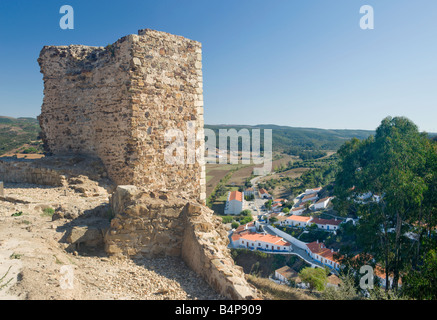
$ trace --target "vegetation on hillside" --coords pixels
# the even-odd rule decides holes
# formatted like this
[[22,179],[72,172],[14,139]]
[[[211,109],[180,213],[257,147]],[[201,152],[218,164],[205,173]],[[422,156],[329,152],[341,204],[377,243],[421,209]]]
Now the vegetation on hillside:
[[[342,146],[338,153],[340,157],[339,170],[335,180],[336,208],[342,215],[353,214],[359,218],[357,229],[357,242],[362,251],[363,256],[372,257],[382,268],[388,281],[390,275],[394,280],[391,286],[387,283],[386,291],[390,288],[396,293],[400,291],[409,297],[423,299],[436,298],[437,286],[436,278],[437,270],[437,259],[434,251],[437,246],[436,228],[437,222],[437,144],[425,134],[419,132],[417,126],[408,119],[401,117],[392,118],[388,117],[382,121],[375,134],[364,140],[353,139]],[[380,197],[378,201],[357,201],[359,196],[369,192]],[[347,255],[344,264],[352,265],[352,255],[344,249],[343,254]],[[398,282],[402,278],[402,288],[398,288]],[[362,263],[371,263],[368,259]]]
[[259,183],[258,186],[267,190],[270,192],[277,186],[281,185],[285,185],[292,197],[296,196],[308,189],[322,186],[326,186],[326,191],[331,192],[333,189],[333,185],[338,169],[338,156],[334,155],[327,158],[316,160],[297,161],[281,168],[276,169],[277,172],[282,172],[293,169],[300,168],[309,168],[312,169],[302,174],[299,178],[293,179],[289,177],[275,178]]
[[[346,141],[352,138],[365,139],[373,133],[372,131],[360,130],[331,130],[307,128],[297,128],[284,126],[268,125],[247,126],[241,125],[205,125],[205,129],[213,130],[216,135],[216,145],[219,146],[219,129],[234,129],[238,132],[242,129],[248,129],[251,135],[253,129],[260,129],[261,143],[261,150],[263,150],[264,134],[264,129],[272,129],[272,146],[273,152],[285,153],[304,157],[305,159],[314,159],[326,155],[322,150],[336,150]],[[241,150],[241,137],[239,143],[239,150]]]
[[[42,151],[42,145],[39,137],[40,127],[37,119],[31,118],[19,118],[17,119],[5,117],[0,117],[0,156],[13,150],[21,148],[18,152],[25,153],[37,153]],[[27,145],[26,148],[22,146]]]

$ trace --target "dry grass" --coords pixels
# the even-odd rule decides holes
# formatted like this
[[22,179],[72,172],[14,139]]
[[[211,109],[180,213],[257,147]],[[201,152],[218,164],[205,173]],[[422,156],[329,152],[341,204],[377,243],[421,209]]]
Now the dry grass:
[[266,300],[316,300],[316,298],[308,293],[307,290],[292,288],[285,285],[281,285],[277,284],[266,278],[261,278],[251,275],[247,275],[247,279],[249,283],[253,284],[262,294],[262,298]]

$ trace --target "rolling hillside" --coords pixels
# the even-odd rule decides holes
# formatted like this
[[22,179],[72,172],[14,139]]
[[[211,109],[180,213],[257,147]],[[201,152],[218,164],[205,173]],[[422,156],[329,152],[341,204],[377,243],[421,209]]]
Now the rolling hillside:
[[250,133],[252,129],[261,129],[261,141],[263,141],[263,129],[272,129],[273,145],[273,151],[295,154],[305,150],[331,150],[336,151],[344,142],[353,138],[364,139],[373,134],[374,134],[374,131],[358,130],[331,130],[311,128],[299,128],[283,126],[271,125],[244,126],[240,125],[205,125],[205,127],[214,131],[218,138],[218,129],[229,129],[233,128],[238,131],[244,128],[248,128]]
[[18,119],[0,116],[0,156],[12,151],[18,151],[24,153],[35,153],[41,151],[41,142],[39,138],[40,127],[36,118],[18,118]]

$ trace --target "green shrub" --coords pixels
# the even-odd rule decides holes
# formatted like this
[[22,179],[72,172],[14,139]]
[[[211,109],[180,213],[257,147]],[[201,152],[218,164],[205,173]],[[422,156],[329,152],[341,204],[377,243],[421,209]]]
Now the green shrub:
[[223,224],[231,223],[234,219],[233,217],[228,215],[229,216],[222,216],[222,220]]
[[47,208],[43,209],[42,217],[43,216],[53,216],[53,215],[55,212],[56,211],[52,208]]
[[242,211],[241,210],[240,215],[247,216],[250,214],[251,214],[251,210],[247,209]]

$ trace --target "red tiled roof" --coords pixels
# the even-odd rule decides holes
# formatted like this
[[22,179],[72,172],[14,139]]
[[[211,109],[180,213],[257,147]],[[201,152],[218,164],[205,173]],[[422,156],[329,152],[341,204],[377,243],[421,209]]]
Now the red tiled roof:
[[[385,269],[379,265],[376,265],[374,269],[374,274],[378,277],[384,280],[384,281],[386,280],[386,276]],[[389,278],[391,282],[394,276],[393,272],[392,271],[390,274],[389,272]],[[402,281],[401,277],[399,277],[398,284],[402,285]]]
[[250,222],[244,225],[241,225],[236,228],[234,232],[239,233],[243,232],[244,231],[248,231],[249,226],[250,227],[253,227],[254,226],[254,222]]
[[313,223],[317,224],[330,225],[338,225],[342,223],[342,220],[328,219],[326,219],[314,218],[312,222]]
[[274,199],[273,202],[284,202],[287,200],[285,199]]
[[259,192],[262,194],[268,194],[268,193],[265,189],[261,188],[260,190],[259,188]]
[[241,238],[249,241],[260,241],[276,245],[285,246],[290,246],[290,242],[285,241],[280,237],[267,234],[266,235],[257,233],[249,233],[242,236],[241,237]]
[[315,241],[307,244],[308,249],[313,253],[317,254],[325,247],[323,243],[319,243]]
[[283,276],[288,279],[292,277],[296,277],[298,275],[296,271],[287,266],[285,266],[276,270],[275,271]]
[[302,216],[291,215],[291,216],[286,219],[289,220],[303,222],[307,222],[312,219],[312,217],[308,217]]
[[301,206],[297,208],[293,208],[292,211],[298,211],[306,209],[302,206]]
[[333,256],[335,252],[334,252],[330,249],[326,248],[326,246],[322,243],[313,242],[307,244],[308,249],[314,254],[316,254],[324,258],[339,264],[341,263],[336,259]]
[[242,202],[243,200],[243,194],[241,192],[237,191],[231,191],[229,197],[229,201],[236,200]]
[[329,199],[330,199],[330,197],[326,197],[324,198],[319,200],[315,203],[317,204],[321,203]]
[[302,198],[302,201],[309,199],[315,198],[318,197],[314,194],[309,194],[311,195],[307,195]]
[[234,232],[234,233],[231,237],[232,241],[236,241],[240,239],[241,237],[239,234]]

